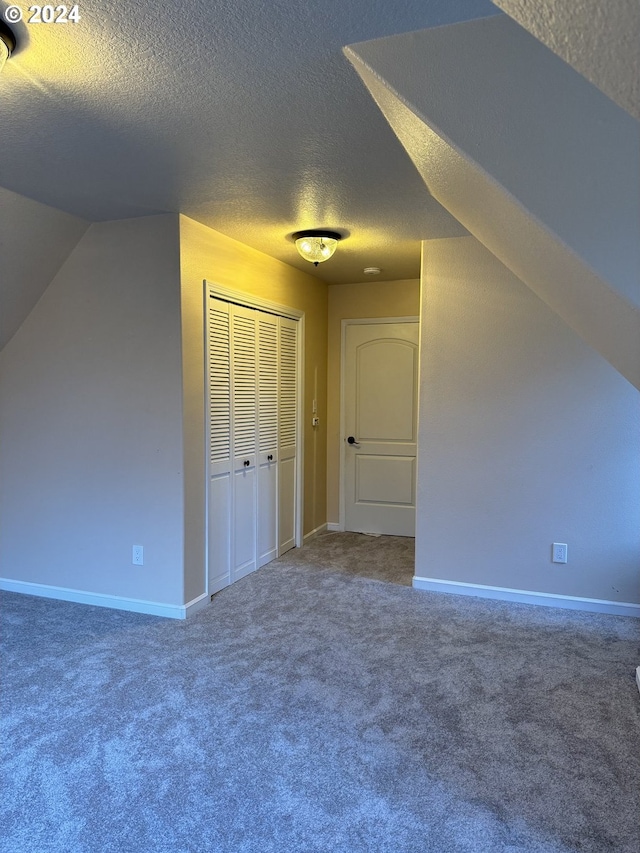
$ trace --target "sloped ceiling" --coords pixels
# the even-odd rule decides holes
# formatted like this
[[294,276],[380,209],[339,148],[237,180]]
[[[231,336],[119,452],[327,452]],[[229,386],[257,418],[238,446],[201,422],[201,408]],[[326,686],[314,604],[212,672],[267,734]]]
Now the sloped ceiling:
[[0,308],[0,350],[6,344],[29,313],[90,224],[79,218],[31,200],[0,187],[0,257],[1,261]]
[[640,119],[640,3],[636,0],[539,0],[533,3],[528,0],[495,0],[495,4],[546,45],[635,118]]
[[462,224],[527,284],[633,384],[640,388],[640,257],[637,237],[640,226],[640,201],[638,197],[640,132],[637,122],[510,19],[502,17],[389,38],[349,48],[347,54],[413,160],[430,191]]
[[[177,211],[331,283],[366,281],[364,266],[380,266],[386,280],[418,277],[421,240],[465,234],[468,217],[448,200],[431,179],[421,180],[405,150],[342,53],[343,46],[429,29],[435,60],[427,71],[417,59],[398,50],[384,61],[403,71],[397,82],[401,89],[418,80],[435,99],[428,108],[441,110],[432,126],[440,133],[461,129],[464,156],[483,167],[602,280],[633,301],[638,244],[633,215],[608,216],[606,182],[626,182],[635,189],[635,172],[613,169],[607,119],[582,125],[596,134],[589,149],[592,167],[581,189],[575,179],[589,170],[576,168],[563,132],[585,118],[582,102],[586,89],[572,83],[577,100],[567,102],[567,117],[554,107],[545,111],[538,102],[554,92],[555,78],[566,67],[562,61],[544,65],[539,94],[537,78],[524,75],[511,87],[505,78],[524,42],[514,32],[478,65],[478,54],[494,48],[473,28],[468,39],[449,40],[451,24],[509,21],[489,0],[402,0],[396,4],[354,0],[330,6],[284,0],[265,5],[252,0],[168,0],[160,6],[152,0],[123,4],[117,0],[84,0],[79,23],[65,26],[16,24],[19,48],[0,76],[0,185],[10,192],[0,195],[0,238],[3,255],[0,295],[3,330],[13,328],[72,246],[81,222]],[[561,55],[572,60],[613,98],[638,82],[628,64],[628,45],[636,46],[631,0],[613,0],[597,12],[598,0],[541,0],[540,4],[505,0],[500,4]],[[315,270],[298,257],[289,235],[296,229],[321,226],[340,229],[346,237],[334,259]],[[531,123],[533,144],[524,144],[508,125],[531,97],[541,124]],[[493,161],[482,137],[490,118],[506,135],[497,139]],[[561,189],[571,177],[572,204],[555,206]],[[558,181],[536,178],[555,163]],[[563,154],[555,159],[542,154],[559,141]],[[22,233],[28,228],[40,237],[38,247]],[[602,35],[590,42],[593,19]],[[383,59],[363,54],[363,66]],[[496,82],[501,97],[490,97]]]
[[[403,0],[397,4],[360,0],[327,5],[289,0],[261,4],[253,0],[135,0],[82,0],[78,24],[16,26],[19,48],[0,76],[0,126],[3,130],[0,185],[80,218],[97,221],[168,212],[181,213],[331,283],[364,281],[364,266],[381,266],[386,279],[418,277],[421,238],[461,234],[465,229],[426,192],[404,150],[364,90],[341,50],[352,42],[501,13],[487,0]],[[299,257],[289,235],[305,226],[340,229],[346,237],[334,259],[315,270]]]

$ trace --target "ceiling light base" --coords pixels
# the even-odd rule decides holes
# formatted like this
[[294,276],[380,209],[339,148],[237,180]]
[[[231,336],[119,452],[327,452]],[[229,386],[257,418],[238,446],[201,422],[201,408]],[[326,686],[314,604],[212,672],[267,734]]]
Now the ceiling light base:
[[312,263],[317,267],[319,263],[326,261],[333,255],[337,247],[338,242],[342,239],[342,235],[337,232],[320,229],[310,229],[296,232],[291,236],[295,242],[297,249],[302,258]]
[[16,40],[12,31],[2,19],[0,19],[0,41],[2,41],[6,47],[8,55],[7,58],[11,56],[16,47]]

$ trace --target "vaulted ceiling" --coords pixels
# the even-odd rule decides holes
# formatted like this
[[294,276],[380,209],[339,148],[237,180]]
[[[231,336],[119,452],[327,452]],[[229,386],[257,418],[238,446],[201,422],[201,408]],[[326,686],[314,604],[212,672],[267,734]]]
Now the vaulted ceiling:
[[472,234],[522,280],[574,330],[635,386],[640,388],[640,123],[511,19],[503,16],[375,40],[345,50],[433,194]]
[[[451,103],[453,120],[461,112],[460,85],[477,74],[477,56],[484,52],[487,68],[503,60],[477,38],[472,52],[448,35],[450,26],[503,15],[498,5],[632,115],[639,115],[637,81],[633,83],[634,29],[639,30],[635,0],[616,0],[616,14],[599,14],[598,0],[540,0],[533,15],[530,3],[512,0],[399,0],[393,3],[353,0],[332,4],[296,3],[286,0],[264,4],[251,0],[170,0],[160,5],[148,0],[127,4],[112,0],[84,0],[78,24],[28,24],[25,19],[14,27],[20,46],[0,76],[0,188],[0,252],[3,262],[0,285],[5,340],[48,282],[89,222],[177,211],[331,283],[364,281],[364,266],[381,266],[384,280],[418,277],[421,239],[464,235],[466,216],[440,192],[433,195],[391,126],[343,50],[347,46],[425,30],[430,32],[429,48],[449,57],[436,74],[415,66],[415,56],[395,50],[391,75],[429,90],[439,107]],[[289,235],[297,229],[320,226],[340,230],[346,237],[334,259],[315,270],[298,257]],[[515,149],[502,165],[535,170]],[[476,94],[493,86],[489,76],[475,80]],[[504,43],[505,59],[516,47]],[[508,112],[498,119],[509,125]]]
[[354,0],[330,4],[245,0],[136,1],[84,0],[78,24],[21,24],[15,28],[21,47],[0,76],[0,125],[2,129],[1,186],[91,222],[176,210],[282,260],[310,270],[287,237],[300,228],[329,227],[349,233],[334,261],[317,272],[331,283],[363,280],[362,267],[377,264],[390,279],[419,275],[419,242],[423,237],[465,233],[458,223],[428,194],[406,154],[341,51],[352,42],[498,13],[489,0],[405,0],[395,3]]

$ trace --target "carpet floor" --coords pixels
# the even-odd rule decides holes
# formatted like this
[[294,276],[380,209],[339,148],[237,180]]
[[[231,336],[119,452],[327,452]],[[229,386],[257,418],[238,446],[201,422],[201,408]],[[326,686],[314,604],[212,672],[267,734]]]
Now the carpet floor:
[[423,853],[637,853],[640,849],[640,697],[633,678],[638,656],[639,620],[416,591],[411,588],[412,541],[329,533],[274,562],[216,595],[211,605],[185,622],[7,593],[0,598],[2,632],[1,741],[4,789],[0,801],[0,849],[5,853]]

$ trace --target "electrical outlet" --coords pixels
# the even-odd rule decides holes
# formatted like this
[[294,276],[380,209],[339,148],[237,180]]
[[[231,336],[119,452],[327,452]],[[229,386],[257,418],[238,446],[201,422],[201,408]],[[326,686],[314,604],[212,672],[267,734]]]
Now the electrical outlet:
[[552,562],[557,563],[566,564],[568,560],[568,547],[566,543],[552,543]]
[[142,566],[144,563],[144,550],[142,545],[133,545],[132,552],[132,562],[134,565],[138,565]]

